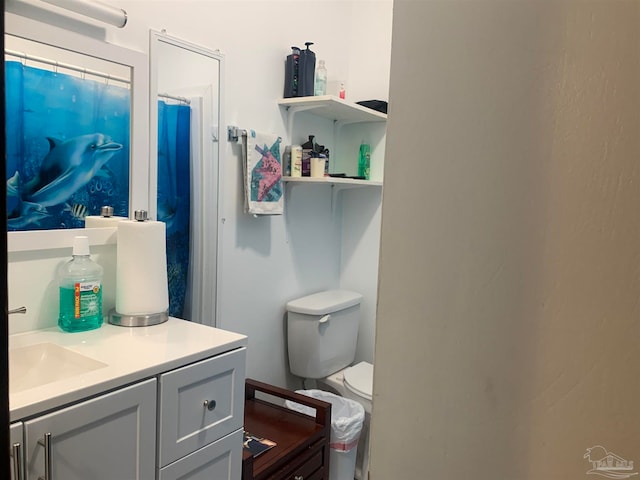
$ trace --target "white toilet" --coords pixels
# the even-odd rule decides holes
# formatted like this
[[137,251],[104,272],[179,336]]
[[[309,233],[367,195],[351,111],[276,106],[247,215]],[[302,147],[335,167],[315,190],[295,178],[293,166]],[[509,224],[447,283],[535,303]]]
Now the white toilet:
[[366,479],[368,475],[368,449],[369,425],[372,403],[373,365],[367,362],[360,362],[352,366],[355,356],[360,316],[360,303],[363,295],[345,290],[329,290],[303,297],[287,303],[287,320],[288,350],[290,370],[294,375],[307,379],[315,379],[318,388],[332,392],[361,403],[365,410],[365,421],[358,446],[356,465],[356,479]]

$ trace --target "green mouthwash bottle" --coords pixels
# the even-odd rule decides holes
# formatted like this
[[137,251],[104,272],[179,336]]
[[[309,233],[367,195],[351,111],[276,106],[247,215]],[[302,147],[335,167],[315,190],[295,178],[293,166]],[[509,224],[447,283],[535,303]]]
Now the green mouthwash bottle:
[[58,324],[63,331],[70,332],[80,332],[99,328],[103,323],[102,300],[102,284],[103,268],[90,259],[88,236],[76,236],[74,239],[72,259],[60,267],[58,271],[59,294],[60,302]]

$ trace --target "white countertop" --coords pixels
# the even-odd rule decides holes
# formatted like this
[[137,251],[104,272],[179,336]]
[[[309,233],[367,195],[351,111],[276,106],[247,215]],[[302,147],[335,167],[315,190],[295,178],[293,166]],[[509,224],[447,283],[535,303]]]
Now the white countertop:
[[105,324],[99,329],[78,333],[66,333],[54,328],[9,335],[9,353],[10,363],[12,349],[49,342],[104,363],[105,367],[65,379],[48,383],[15,393],[10,393],[10,420],[14,421],[35,415],[96,394],[153,376],[159,373],[237,348],[247,346],[247,336],[179,319],[170,318],[167,322],[149,327],[123,327]]

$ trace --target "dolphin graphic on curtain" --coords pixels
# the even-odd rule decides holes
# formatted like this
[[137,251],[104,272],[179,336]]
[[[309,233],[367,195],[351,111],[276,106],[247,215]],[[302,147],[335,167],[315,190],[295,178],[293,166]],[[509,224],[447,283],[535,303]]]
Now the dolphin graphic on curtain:
[[168,103],[164,101],[158,101],[158,144],[157,219],[166,224],[166,242],[169,296],[169,315],[182,319],[186,295],[188,277],[190,250],[190,163],[191,109],[188,105]]
[[9,61],[5,63],[6,101],[7,217],[9,230],[82,228],[85,215],[98,215],[103,204],[113,206],[115,215],[128,216],[129,206],[130,93],[127,87],[23,65],[21,62]]

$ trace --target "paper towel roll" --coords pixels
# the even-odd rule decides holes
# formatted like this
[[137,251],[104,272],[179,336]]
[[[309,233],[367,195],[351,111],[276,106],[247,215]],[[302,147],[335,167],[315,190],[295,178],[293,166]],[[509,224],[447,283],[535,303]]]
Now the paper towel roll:
[[123,315],[145,315],[165,312],[169,308],[167,273],[165,223],[156,221],[145,221],[123,220],[118,223],[116,286],[116,311]]
[[97,216],[85,216],[85,228],[98,228],[113,227],[117,227],[119,222],[127,219],[126,217],[114,216],[109,217]]

